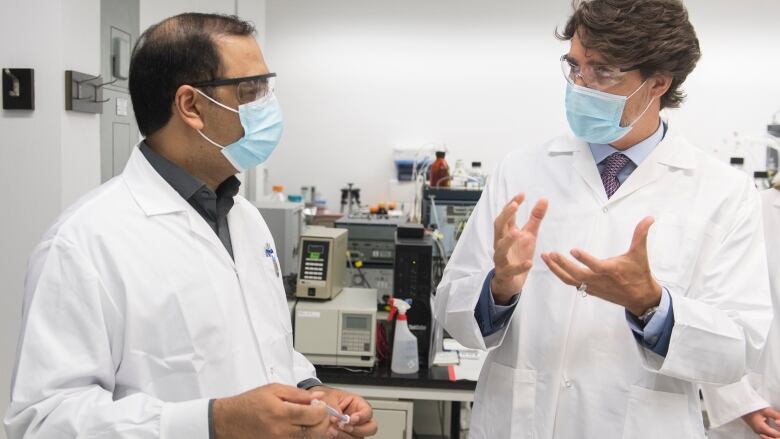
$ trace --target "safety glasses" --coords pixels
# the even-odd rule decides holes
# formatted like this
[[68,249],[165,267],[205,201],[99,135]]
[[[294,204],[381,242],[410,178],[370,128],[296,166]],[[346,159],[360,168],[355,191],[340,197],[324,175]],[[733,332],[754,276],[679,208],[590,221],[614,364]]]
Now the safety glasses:
[[603,65],[591,65],[583,67],[579,66],[576,62],[564,54],[560,59],[563,74],[567,81],[574,84],[578,77],[582,79],[587,87],[601,91],[608,89],[620,83],[630,71],[636,70],[636,67],[624,69],[615,66]]
[[237,99],[240,105],[247,104],[266,97],[274,92],[276,73],[269,73],[267,74],[236,78],[228,78],[197,82],[188,85],[199,88],[208,87],[231,86],[236,86]]

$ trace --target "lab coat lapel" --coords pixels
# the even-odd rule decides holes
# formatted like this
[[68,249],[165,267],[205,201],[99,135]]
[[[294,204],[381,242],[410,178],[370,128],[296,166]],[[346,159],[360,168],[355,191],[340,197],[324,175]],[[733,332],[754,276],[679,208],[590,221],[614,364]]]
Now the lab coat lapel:
[[237,201],[232,210],[228,215],[228,222],[231,233],[231,238],[235,263],[239,276],[244,278],[257,269],[256,262],[259,258],[252,252],[262,252],[265,248],[252,248],[253,245],[257,245],[253,237],[245,217],[237,214],[239,206]]
[[121,175],[134,199],[148,217],[182,212],[186,212],[188,204],[153,168],[136,144]]
[[586,142],[573,136],[569,136],[553,142],[548,148],[549,154],[572,153],[572,165],[575,171],[584,181],[597,201],[602,204],[607,201],[606,193],[597,167],[589,147]]
[[219,252],[228,263],[235,268],[235,264],[233,260],[224,245],[211,227],[200,215],[195,209],[188,205],[189,209],[186,212],[190,229],[193,233],[213,247],[215,251]]
[[226,249],[214,232],[206,222],[159,174],[146,159],[137,146],[133,150],[122,175],[133,197],[147,216],[170,215],[183,215],[186,219],[186,224],[193,233],[223,254],[224,258],[233,266],[233,261]]
[[615,203],[642,188],[650,184],[655,182],[668,172],[668,168],[660,164],[649,156],[625,181],[618,189],[609,200],[608,204]]
[[694,155],[692,150],[693,146],[687,143],[684,139],[677,137],[670,131],[652,152],[618,189],[609,200],[607,204],[612,204],[661,179],[673,169],[683,169],[687,170],[694,169],[696,165]]

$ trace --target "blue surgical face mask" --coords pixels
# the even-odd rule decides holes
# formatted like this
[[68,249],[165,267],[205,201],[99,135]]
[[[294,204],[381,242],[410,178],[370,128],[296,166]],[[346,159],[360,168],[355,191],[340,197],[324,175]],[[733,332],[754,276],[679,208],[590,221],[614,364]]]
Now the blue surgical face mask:
[[646,81],[629,96],[616,95],[584,87],[568,82],[567,86],[565,102],[567,119],[572,130],[576,136],[590,143],[599,144],[609,144],[622,138],[630,132],[636,122],[641,119],[649,108],[653,100],[652,98],[640,116],[627,126],[620,126],[627,100],[641,89],[647,81]]
[[222,150],[222,153],[233,166],[241,173],[265,162],[278,145],[283,131],[283,119],[280,106],[274,94],[272,93],[258,100],[245,104],[240,105],[237,111],[215,100],[204,93],[196,89],[203,96],[227,110],[239,114],[239,118],[245,134],[238,141],[226,146],[220,145],[209,138],[198,129],[198,133],[206,140]]

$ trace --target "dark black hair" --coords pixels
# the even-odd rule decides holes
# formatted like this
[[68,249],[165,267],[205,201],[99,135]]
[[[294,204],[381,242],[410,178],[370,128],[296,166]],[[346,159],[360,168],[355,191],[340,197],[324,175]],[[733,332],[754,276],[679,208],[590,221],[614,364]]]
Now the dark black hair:
[[222,35],[243,36],[254,35],[255,29],[253,25],[234,16],[216,14],[184,13],[164,20],[148,28],[139,38],[133,50],[130,66],[129,79],[129,89],[137,123],[142,135],[149,136],[166,125],[170,119],[172,113],[171,108],[176,91],[183,84],[218,79],[222,70],[220,54],[215,44],[215,38]]

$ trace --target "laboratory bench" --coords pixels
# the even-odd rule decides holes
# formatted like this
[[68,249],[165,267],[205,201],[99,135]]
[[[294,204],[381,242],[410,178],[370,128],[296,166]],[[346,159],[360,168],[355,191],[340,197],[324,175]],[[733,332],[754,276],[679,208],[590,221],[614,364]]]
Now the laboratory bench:
[[396,374],[391,371],[389,362],[381,362],[371,370],[349,369],[326,366],[316,366],[318,378],[326,385],[348,391],[359,395],[367,399],[373,399],[439,401],[446,401],[452,404],[450,428],[451,438],[456,439],[460,437],[460,406],[462,402],[473,402],[476,382],[463,380],[451,381],[448,367],[438,366],[422,369],[417,374]]

